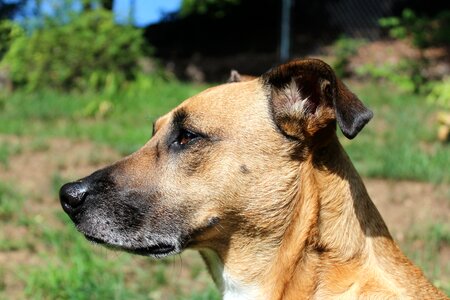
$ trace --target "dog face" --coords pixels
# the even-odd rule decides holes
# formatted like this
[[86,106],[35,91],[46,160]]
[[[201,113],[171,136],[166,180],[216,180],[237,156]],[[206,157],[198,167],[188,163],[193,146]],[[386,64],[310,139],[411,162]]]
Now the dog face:
[[346,136],[353,138],[370,118],[372,114],[336,79],[329,66],[317,60],[295,62],[281,66],[256,79],[225,84],[207,90],[187,100],[166,115],[155,121],[153,137],[140,150],[112,165],[76,182],[64,185],[60,192],[62,206],[82,233],[90,240],[114,248],[138,254],[159,257],[181,252],[184,248],[211,248],[224,251],[233,244],[249,238],[267,239],[274,232],[283,232],[284,221],[290,212],[291,200],[298,189],[298,167],[301,162],[334,135],[336,120]]

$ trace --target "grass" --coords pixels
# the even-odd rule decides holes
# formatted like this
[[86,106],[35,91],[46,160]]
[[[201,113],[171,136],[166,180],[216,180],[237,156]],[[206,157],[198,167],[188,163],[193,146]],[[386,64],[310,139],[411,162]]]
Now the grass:
[[450,183],[450,172],[443,166],[450,166],[450,147],[437,141],[437,125],[435,121],[437,108],[427,104],[422,96],[409,94],[400,92],[391,87],[372,85],[363,85],[352,88],[366,105],[374,111],[374,118],[354,141],[348,141],[343,136],[341,140],[360,173],[368,177],[373,177],[424,181],[438,183]]
[[[11,184],[0,182],[0,226],[17,222],[23,216],[22,212],[24,197],[15,190]],[[0,251],[13,251],[23,249],[31,247],[29,243],[26,239],[21,239],[16,237],[12,238],[4,231],[0,231]],[[1,278],[0,280],[0,291],[1,289]]]
[[[89,244],[74,228],[67,216],[54,206],[52,214],[43,216],[24,209],[24,201],[36,202],[38,206],[47,204],[37,201],[41,195],[21,195],[20,188],[0,182],[0,229],[8,225],[27,230],[26,235],[10,238],[0,230],[0,253],[22,252],[37,261],[16,263],[9,269],[0,268],[0,299],[8,299],[6,280],[8,276],[13,276],[24,288],[20,291],[25,299],[190,299],[194,300],[219,299],[218,292],[205,273],[205,268],[199,258],[191,253],[157,262],[145,258],[112,252]],[[170,110],[183,100],[207,87],[152,78],[142,86],[126,90],[118,94],[63,94],[52,91],[43,91],[32,94],[17,91],[5,100],[0,99],[0,135],[15,135],[34,138],[28,147],[35,152],[47,151],[50,146],[49,139],[56,137],[89,140],[110,146],[126,155],[143,145],[152,133],[151,123],[154,119]],[[375,113],[375,118],[354,141],[342,140],[353,161],[363,175],[377,177],[450,183],[450,174],[445,166],[450,166],[450,148],[435,141],[435,127],[433,120],[436,109],[424,103],[422,97],[405,94],[390,88],[384,88],[374,85],[358,85],[352,88]],[[443,273],[449,274],[449,270],[438,269],[437,254],[444,247],[450,247],[450,236],[447,224],[436,224],[428,226],[415,228],[407,233],[406,242],[402,246],[413,260],[425,269],[426,275],[450,295],[450,287],[447,282],[438,280]],[[26,146],[3,141],[0,145],[0,165],[6,168],[12,156],[19,153]],[[55,169],[49,183],[54,199],[66,175]],[[92,165],[102,161],[102,153],[93,153],[88,159]]]
[[111,260],[105,260],[100,256],[95,254],[81,235],[76,235],[73,230],[65,229],[61,229],[57,231],[49,228],[43,227],[39,236],[45,243],[46,249],[40,253],[40,257],[44,264],[35,266],[27,266],[22,269],[21,276],[25,283],[25,294],[27,298],[40,299],[86,299],[87,294],[92,299],[138,299],[137,295],[125,288],[124,275],[119,271],[118,267],[126,263],[123,259]]
[[[13,94],[0,108],[0,133],[40,137],[34,147],[39,150],[48,147],[44,139],[56,136],[86,139],[112,146],[123,154],[129,154],[144,144],[151,134],[151,122],[177,105],[182,100],[202,90],[206,87],[152,78],[142,91],[136,92],[125,91],[116,95],[82,94],[63,94],[51,91],[44,91],[32,94],[20,93]],[[436,141],[436,125],[434,121],[437,108],[425,103],[422,96],[406,94],[389,87],[374,85],[358,85],[352,88],[375,113],[375,117],[353,142],[342,138],[343,143],[360,172],[365,176],[438,182],[450,182],[450,174],[443,166],[450,165],[449,147]],[[3,145],[0,149],[0,162],[6,164],[9,156],[17,150]],[[102,103],[108,103],[106,112],[102,113]]]
[[450,224],[425,224],[417,225],[408,232],[405,241],[402,245],[402,248],[410,259],[411,259],[424,271],[426,276],[439,288],[450,295],[450,278],[442,278],[442,274],[450,274],[450,264],[447,262],[442,263],[439,259],[449,259],[442,255],[438,256],[435,253],[440,253],[445,250],[450,253]]
[[11,221],[15,216],[19,211],[20,213],[23,203],[23,197],[13,190],[12,186],[5,184],[7,183],[0,182],[0,222],[4,222]]
[[9,158],[13,155],[20,154],[22,150],[21,146],[18,144],[13,143],[4,141],[0,145],[0,165],[7,168],[9,165]]
[[[139,148],[151,135],[153,120],[162,115],[178,104],[182,100],[202,90],[205,87],[154,78],[150,78],[144,89],[137,92],[132,92],[128,90],[116,95],[98,94],[63,94],[52,91],[43,91],[30,94],[22,92],[12,94],[0,109],[0,133],[27,136],[39,136],[42,140],[49,137],[59,136],[91,140],[109,145],[117,149],[125,155]],[[107,113],[99,113],[104,110],[102,103],[108,103]],[[47,145],[42,142],[35,147],[42,148]],[[3,155],[0,148],[0,162]]]
[[125,253],[112,252],[101,247],[90,244],[73,227],[72,223],[64,213],[57,211],[54,218],[59,222],[49,225],[43,218],[30,218],[28,225],[32,233],[33,238],[41,244],[39,249],[33,254],[39,258],[39,263],[18,265],[18,277],[24,284],[24,298],[29,299],[149,299],[219,299],[218,293],[212,285],[204,283],[194,284],[195,288],[187,291],[186,287],[189,283],[185,278],[180,276],[181,270],[173,270],[174,258],[158,261],[150,260],[146,258],[133,256]]

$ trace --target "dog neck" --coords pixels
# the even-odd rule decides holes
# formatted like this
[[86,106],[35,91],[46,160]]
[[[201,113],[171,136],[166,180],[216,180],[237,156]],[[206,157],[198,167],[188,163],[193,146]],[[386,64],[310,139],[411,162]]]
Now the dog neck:
[[[214,280],[221,290],[225,299],[302,299],[315,298],[320,299],[337,297],[358,298],[362,292],[375,293],[382,297],[396,297],[407,294],[388,270],[396,269],[395,276],[410,273],[413,267],[416,281],[429,290],[430,285],[400,251],[392,239],[382,218],[369,197],[362,181],[337,139],[323,153],[313,156],[300,164],[298,180],[297,192],[285,221],[286,225],[281,235],[275,235],[267,241],[261,239],[249,240],[247,244],[236,246],[231,240],[227,250],[217,252],[210,250],[200,251]],[[402,273],[408,268],[409,272]]]
[[[311,156],[299,164],[295,190],[297,191],[283,215],[288,216],[283,222],[286,226],[276,229],[274,235],[268,238],[269,242],[262,240],[249,240],[244,250],[242,245],[238,248],[231,244],[226,251],[201,250],[200,252],[215,282],[221,290],[225,299],[287,299],[290,291],[295,291],[295,298],[305,298],[309,297],[316,289],[317,269],[320,264],[319,259],[323,253],[333,253],[345,261],[363,250],[365,233],[358,221],[357,215],[356,202],[362,205],[366,202],[372,203],[369,198],[362,182],[337,140],[320,156]],[[383,235],[390,236],[381,218],[372,221],[383,231]]]

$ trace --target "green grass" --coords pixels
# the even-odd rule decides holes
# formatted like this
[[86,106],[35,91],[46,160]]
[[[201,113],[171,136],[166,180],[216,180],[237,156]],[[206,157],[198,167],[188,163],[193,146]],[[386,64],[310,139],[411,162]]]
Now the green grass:
[[434,120],[437,112],[437,108],[427,104],[422,96],[403,93],[391,87],[372,85],[363,85],[354,88],[355,93],[362,99],[364,103],[374,111],[374,117],[363,130],[354,141],[348,141],[342,136],[341,140],[360,173],[366,176],[371,177],[425,181],[437,183],[443,182],[450,183],[450,173],[446,166],[450,166],[450,146],[437,142],[437,124]]
[[0,222],[5,222],[10,221],[15,218],[22,208],[23,202],[23,197],[16,192],[11,185],[1,182],[0,183]]
[[450,249],[450,224],[425,224],[417,225],[407,233],[405,241],[402,246],[406,254],[410,258],[423,270],[428,278],[439,288],[449,295],[450,295],[450,278],[445,278],[441,279],[443,274],[450,274],[450,261],[439,261],[439,255],[437,255],[444,247],[448,252]]
[[21,145],[4,141],[0,144],[0,166],[2,166],[6,168],[8,168],[9,164],[9,158],[13,155],[20,154],[22,150]]
[[[33,227],[37,228],[36,233],[46,246],[46,251],[41,252],[41,257],[45,264],[24,268],[22,276],[26,283],[26,295],[35,299],[47,299],[51,298],[68,299],[122,299],[131,298],[138,299],[138,295],[134,294],[125,287],[124,276],[119,267],[127,263],[126,257],[121,256],[114,260],[106,259],[96,253],[81,235],[76,232],[68,219],[64,217],[65,225],[57,230],[47,226],[43,222]],[[59,214],[61,219],[63,215]]]
[[[140,91],[139,87],[127,90],[117,95],[97,94],[63,94],[52,91],[43,91],[32,93],[18,92],[11,95],[0,108],[0,133],[27,136],[37,136],[43,139],[56,136],[88,139],[112,146],[125,154],[132,152],[142,145],[151,136],[152,128],[152,121],[164,114],[177,105],[180,101],[200,91],[206,87],[154,78],[149,78],[145,86]],[[107,103],[107,108],[105,113],[102,103]],[[37,148],[45,147],[45,143],[41,143]],[[0,162],[3,155],[0,147]]]
[[47,227],[42,223],[35,225],[37,235],[45,244],[45,251],[41,251],[39,255],[43,263],[36,266],[26,266],[22,268],[20,275],[25,282],[25,294],[27,298],[38,299],[140,299],[138,295],[126,288],[123,274],[120,270],[120,266],[126,263],[123,257],[113,260],[107,260],[93,252],[90,246],[81,235],[76,234],[67,222],[68,227],[57,230]]
[[[24,293],[27,299],[159,299],[218,299],[218,292],[210,286],[202,292],[194,292],[190,295],[186,295],[180,287],[181,283],[175,278],[169,278],[177,275],[173,268],[174,261],[170,258],[162,261],[156,261],[123,253],[113,252],[87,242],[84,237],[75,230],[73,224],[63,212],[57,212],[56,218],[61,222],[61,226],[50,226],[43,220],[32,221],[33,236],[46,246],[38,253],[41,263],[36,265],[26,265],[19,268],[19,276],[25,285]],[[164,294],[160,294],[161,290],[165,290]]]

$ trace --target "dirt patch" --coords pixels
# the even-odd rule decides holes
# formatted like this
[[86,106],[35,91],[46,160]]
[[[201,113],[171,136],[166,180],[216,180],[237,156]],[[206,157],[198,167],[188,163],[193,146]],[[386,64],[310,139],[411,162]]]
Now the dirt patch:
[[11,156],[7,165],[0,167],[0,180],[12,183],[23,192],[38,200],[50,200],[55,198],[51,196],[54,191],[53,183],[59,179],[68,179],[72,180],[86,176],[100,167],[109,163],[119,158],[119,154],[108,147],[96,145],[88,141],[72,141],[68,139],[56,138],[44,140],[24,137],[6,136],[0,136],[0,143],[9,143],[20,147],[19,153]]
[[[7,144],[16,150],[8,158],[8,163],[0,166],[0,182],[11,183],[12,189],[17,189],[24,199],[23,210],[16,213],[13,219],[18,220],[25,215],[31,218],[36,226],[43,223],[52,226],[62,226],[55,217],[55,212],[60,210],[60,206],[57,193],[60,184],[66,180],[74,180],[87,175],[99,168],[119,158],[119,154],[107,147],[97,145],[87,141],[73,141],[66,139],[56,138],[48,139],[0,135],[0,144]],[[23,299],[23,282],[19,280],[17,270],[25,266],[30,266],[42,263],[39,254],[45,245],[41,245],[31,229],[18,221],[1,225],[0,237],[12,245],[10,250],[0,252],[0,263],[3,273],[0,279],[0,284],[4,286],[4,293],[10,299]],[[15,249],[16,245],[20,249]]]
[[363,65],[370,64],[375,66],[392,65],[396,65],[402,60],[418,61],[424,59],[429,62],[429,63],[423,71],[428,78],[441,78],[446,75],[450,74],[450,48],[446,47],[432,47],[426,49],[422,52],[411,44],[409,41],[403,40],[379,40],[364,45],[358,49],[356,55],[350,57],[349,70],[355,70]]
[[434,185],[429,183],[406,181],[395,181],[376,179],[364,179],[369,194],[379,210],[394,237],[399,241],[403,241],[405,232],[409,231],[412,227],[426,223],[449,223],[448,218],[450,214],[450,187],[446,185]]

